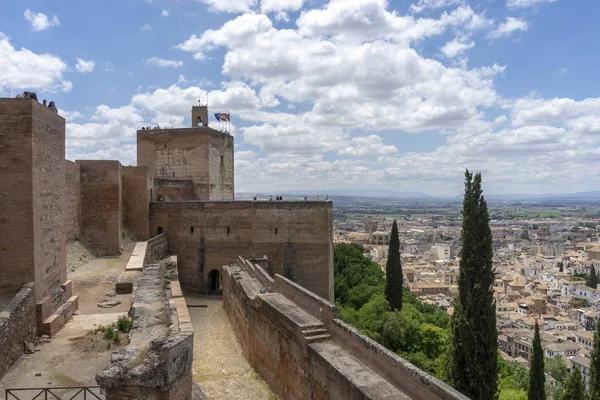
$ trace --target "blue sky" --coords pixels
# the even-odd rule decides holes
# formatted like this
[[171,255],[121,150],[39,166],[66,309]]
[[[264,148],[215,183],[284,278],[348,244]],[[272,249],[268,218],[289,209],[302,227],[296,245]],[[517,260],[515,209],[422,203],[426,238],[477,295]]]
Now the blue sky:
[[124,165],[135,165],[135,130],[144,125],[189,126],[190,107],[209,92],[210,112],[231,112],[236,144],[236,191],[263,191],[305,189],[383,188],[443,195],[460,193],[465,168],[482,171],[486,193],[565,193],[600,189],[600,97],[600,63],[598,14],[600,3],[592,0],[327,0],[208,0],[36,1],[4,2],[0,6],[0,96],[11,97],[23,90],[35,90],[40,98],[54,100],[67,120],[67,156],[71,159],[119,159]]

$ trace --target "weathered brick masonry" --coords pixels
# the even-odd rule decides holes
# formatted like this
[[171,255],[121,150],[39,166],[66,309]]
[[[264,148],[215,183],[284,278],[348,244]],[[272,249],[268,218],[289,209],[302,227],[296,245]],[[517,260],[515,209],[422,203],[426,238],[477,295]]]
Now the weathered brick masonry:
[[81,215],[81,193],[80,170],[80,166],[76,163],[65,159],[66,186],[65,188],[64,207],[65,211],[64,216],[64,222],[67,239],[79,238],[81,235],[80,221]]
[[145,167],[122,167],[122,198],[123,202],[122,213],[123,226],[127,228],[135,237],[138,240],[146,240],[150,237],[149,226],[149,204],[153,190],[153,179],[149,172],[149,168]]
[[64,205],[62,201],[65,191],[65,119],[31,99],[0,99],[0,261],[0,290],[7,290],[16,293],[26,282],[35,282],[35,297],[37,302],[45,301],[45,311],[52,311],[67,299],[60,285],[66,281],[66,237],[64,229]]
[[121,253],[121,229],[122,190],[121,165],[119,161],[91,160],[77,160],[81,173],[81,228],[82,236],[102,255],[115,255]]
[[272,274],[280,273],[321,296],[333,300],[333,250],[332,239],[333,207],[330,201],[310,202],[277,201],[269,202],[239,201],[205,202],[185,202],[156,202],[151,204],[151,231],[156,232],[160,229],[168,234],[170,253],[178,256],[180,279],[184,289],[193,292],[210,293],[209,272],[236,261],[238,254],[253,257],[268,256],[268,272]]
[[4,309],[0,309],[0,380],[9,368],[24,352],[24,342],[33,342],[36,332],[35,296],[32,282],[24,286]]

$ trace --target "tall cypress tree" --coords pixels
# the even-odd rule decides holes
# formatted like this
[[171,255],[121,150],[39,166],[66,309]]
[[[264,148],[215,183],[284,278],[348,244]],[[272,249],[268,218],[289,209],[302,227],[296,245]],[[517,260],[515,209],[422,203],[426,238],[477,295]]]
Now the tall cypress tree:
[[573,367],[572,371],[567,378],[564,388],[563,392],[560,397],[560,400],[586,400],[587,398],[585,390],[585,386],[583,380],[582,375],[578,367]]
[[597,288],[598,280],[594,266],[592,266],[591,269],[589,276],[586,282],[586,286],[596,289]]
[[594,335],[593,349],[592,349],[590,365],[590,400],[600,400],[600,323],[596,323],[596,329]]
[[536,320],[533,344],[533,351],[529,374],[529,381],[528,400],[546,400],[545,389],[544,358],[541,342],[538,324]]
[[495,277],[492,264],[492,236],[489,224],[489,215],[486,202],[482,195],[481,182],[481,173],[474,175],[467,170],[465,174],[465,192],[463,204],[462,247],[460,254],[459,275],[458,281],[459,293],[454,303],[454,310],[451,323],[452,335],[450,378],[453,386],[472,399],[483,400],[495,399],[498,383],[496,311],[492,288]]
[[397,224],[396,220],[394,220],[391,233],[386,268],[386,275],[385,296],[392,310],[401,311],[402,307],[403,276],[400,257],[400,249]]

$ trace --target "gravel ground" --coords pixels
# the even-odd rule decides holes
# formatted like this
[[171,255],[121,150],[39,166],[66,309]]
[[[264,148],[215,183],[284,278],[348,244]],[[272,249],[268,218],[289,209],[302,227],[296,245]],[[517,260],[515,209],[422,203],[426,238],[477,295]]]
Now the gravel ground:
[[273,394],[268,386],[247,361],[243,354],[223,305],[222,296],[210,296],[186,295],[186,301],[190,304],[206,304],[207,308],[192,307],[188,309],[195,330],[194,337],[194,353],[193,378],[201,387],[205,394],[207,399],[214,400],[226,399],[231,400],[278,400],[277,396]]

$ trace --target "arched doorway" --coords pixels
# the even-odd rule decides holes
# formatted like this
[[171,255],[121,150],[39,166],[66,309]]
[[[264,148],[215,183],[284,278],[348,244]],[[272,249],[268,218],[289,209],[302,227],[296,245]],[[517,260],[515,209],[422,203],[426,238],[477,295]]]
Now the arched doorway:
[[209,272],[208,276],[208,280],[209,292],[212,294],[220,294],[221,292],[221,283],[220,278],[221,280],[220,274],[218,270],[213,270]]

